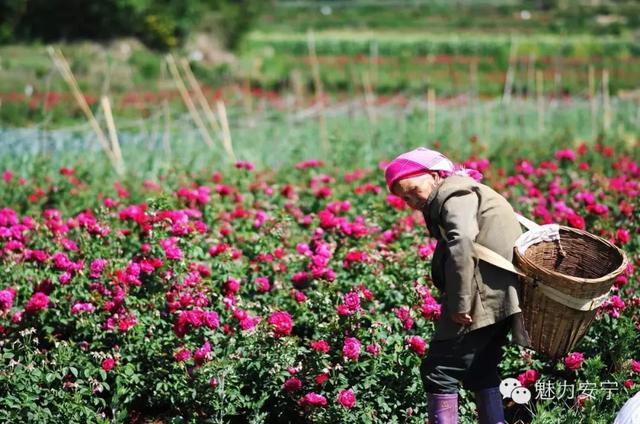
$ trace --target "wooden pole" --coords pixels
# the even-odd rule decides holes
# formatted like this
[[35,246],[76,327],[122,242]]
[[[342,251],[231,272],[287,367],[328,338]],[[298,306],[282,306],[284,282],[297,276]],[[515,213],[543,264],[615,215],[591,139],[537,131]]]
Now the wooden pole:
[[436,94],[434,88],[429,88],[427,94],[427,103],[428,125],[428,129],[430,133],[434,133],[436,125],[435,119],[436,121]]
[[199,130],[205,142],[209,148],[213,148],[213,142],[196,108],[178,71],[175,60],[171,54],[166,56],[166,60],[169,66],[169,70],[172,75],[177,88],[191,116]]
[[125,166],[119,142],[112,112],[109,98],[106,96],[101,96],[101,105],[103,110],[105,114],[107,125],[108,132],[111,140],[111,148],[117,161],[118,166],[120,170],[119,173],[124,175],[125,171]]
[[316,98],[316,102],[319,106],[319,120],[321,144],[324,150],[328,151],[329,147],[325,113],[324,110],[322,80],[321,82],[319,63],[316,52],[315,34],[311,29],[308,33],[308,48],[310,53]]
[[216,132],[220,132],[221,128],[209,104],[204,95],[199,83],[198,82],[190,67],[188,60],[183,57],[180,61],[181,66],[186,76],[190,86],[196,95],[198,102],[203,110],[212,130]]
[[[533,96],[534,84],[537,88],[537,75],[535,68],[536,60],[536,56],[534,53],[530,53],[529,57],[527,75],[527,97]],[[534,82],[534,77],[536,79]]]
[[471,93],[471,97],[472,109],[474,117],[474,132],[477,134],[479,130],[480,119],[478,106],[479,102],[478,81],[478,61],[474,59],[470,64],[470,75]]
[[221,121],[222,127],[223,141],[225,145],[225,149],[229,152],[229,156],[232,161],[237,161],[235,154],[233,150],[230,129],[227,116],[225,104],[222,100],[217,100],[217,108]]
[[508,104],[511,99],[511,95],[514,78],[516,56],[517,52],[517,45],[511,36],[511,41],[509,57],[508,62],[508,67],[505,79],[505,83],[503,93],[503,103]]
[[301,72],[297,69],[293,69],[290,74],[290,79],[295,99],[294,105],[296,110],[302,105],[304,104],[304,86],[302,80]]
[[94,131],[103,150],[114,167],[115,171],[119,173],[119,169],[116,158],[110,148],[106,137],[102,129],[95,118],[84,97],[66,59],[60,50],[56,51],[51,45],[47,50],[54,64],[58,69],[66,82],[69,86],[75,99],[88,121]]
[[370,45],[370,55],[371,77],[371,82],[372,86],[377,86],[378,82],[378,76],[379,74],[378,69],[379,53],[379,49],[377,41],[373,41]]
[[609,88],[609,72],[607,69],[603,69],[602,74],[602,85],[603,107],[603,128],[605,132],[610,129],[611,121],[611,106]]
[[362,75],[363,86],[364,90],[366,110],[371,124],[375,124],[377,122],[377,118],[374,107],[375,105],[375,96],[372,89],[370,80],[369,75],[366,71]]
[[591,120],[592,136],[595,136],[597,132],[597,105],[595,97],[595,70],[593,65],[589,65],[588,77],[589,93],[590,108],[591,116]]
[[540,70],[535,71],[536,79],[537,106],[538,114],[538,128],[540,132],[544,131],[544,124],[545,118],[544,113],[544,89],[543,72]]
[[163,98],[162,105],[164,122],[163,135],[162,140],[163,144],[167,157],[171,157],[172,154],[170,142],[171,120],[169,110],[168,100]]

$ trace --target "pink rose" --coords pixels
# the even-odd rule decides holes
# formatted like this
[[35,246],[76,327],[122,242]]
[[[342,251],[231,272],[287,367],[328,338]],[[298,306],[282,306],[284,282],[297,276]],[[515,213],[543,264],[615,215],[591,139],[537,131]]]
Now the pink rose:
[[581,368],[584,357],[583,353],[577,352],[573,352],[564,358],[564,363],[567,369],[572,370],[576,370]]
[[343,296],[343,300],[348,309],[352,311],[357,311],[361,309],[359,294],[356,292],[349,292]]
[[9,288],[0,291],[0,310],[5,311],[11,309],[13,305],[13,301],[15,296],[15,289],[11,288]]
[[325,397],[316,393],[312,392],[307,394],[302,398],[298,402],[300,406],[327,406],[327,401]]
[[298,390],[302,388],[302,384],[301,380],[296,377],[291,377],[285,381],[283,385],[283,389],[289,392],[292,392]]
[[205,311],[203,315],[203,319],[206,326],[211,329],[216,329],[220,326],[220,322],[218,313],[214,311]]
[[211,352],[211,346],[208,340],[199,348],[195,350],[194,355],[193,355],[196,366],[198,366],[202,365],[207,358],[209,353]]
[[585,394],[586,393],[581,393],[576,396],[574,405],[576,409],[580,410],[584,408],[585,402],[589,399],[589,395]]
[[285,311],[277,311],[272,313],[268,319],[268,323],[271,324],[274,330],[274,337],[278,338],[282,336],[288,335],[291,333],[293,325],[293,321],[289,313]]
[[25,308],[25,312],[34,313],[46,309],[49,303],[49,297],[45,294],[41,292],[36,292],[29,300]]
[[346,408],[350,409],[351,408],[355,405],[356,401],[355,395],[352,389],[347,389],[349,390],[340,390],[338,397],[338,402],[343,406]]
[[103,270],[107,263],[108,262],[104,259],[100,258],[93,260],[90,265],[90,277],[95,278],[99,278]]
[[258,277],[255,279],[255,283],[258,291],[263,293],[269,291],[271,287],[269,281],[270,280],[266,277]]
[[177,352],[174,355],[175,360],[178,362],[182,362],[188,360],[191,356],[191,352],[187,349],[182,348]]
[[250,330],[256,327],[259,322],[261,321],[261,317],[248,317],[244,319],[242,319],[239,323],[239,324],[242,330]]
[[640,361],[635,360],[631,360],[631,367],[632,371],[636,373],[640,373]]
[[344,343],[343,348],[343,356],[348,359],[357,360],[359,356],[361,348],[361,343],[357,338],[351,337],[347,337]]
[[373,344],[369,344],[366,348],[366,351],[374,356],[378,356],[380,353],[380,349],[381,347],[379,343],[371,343]]

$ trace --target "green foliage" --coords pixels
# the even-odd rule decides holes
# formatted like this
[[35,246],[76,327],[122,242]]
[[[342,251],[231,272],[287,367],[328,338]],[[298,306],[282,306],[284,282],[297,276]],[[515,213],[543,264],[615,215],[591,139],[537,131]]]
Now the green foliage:
[[230,47],[234,47],[242,36],[248,29],[259,11],[261,2],[257,0],[234,1],[230,0],[162,0],[158,1],[146,0],[108,0],[97,2],[89,2],[81,0],[10,0],[0,7],[0,13],[3,17],[0,27],[0,42],[34,40],[47,42],[61,40],[87,39],[106,40],[121,36],[136,36],[150,47],[161,50],[171,49],[179,46],[199,23],[205,13],[217,13],[220,17],[220,34]]

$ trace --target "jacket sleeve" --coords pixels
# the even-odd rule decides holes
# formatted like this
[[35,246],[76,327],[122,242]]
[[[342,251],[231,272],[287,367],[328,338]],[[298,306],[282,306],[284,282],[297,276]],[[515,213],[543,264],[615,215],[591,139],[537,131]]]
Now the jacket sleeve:
[[441,211],[441,222],[445,232],[446,243],[449,251],[448,260],[449,264],[445,279],[445,284],[447,295],[449,313],[463,313],[471,311],[471,303],[475,295],[474,274],[478,261],[473,244],[479,232],[477,214],[479,202],[477,194],[470,190],[461,190],[454,193],[443,203]]

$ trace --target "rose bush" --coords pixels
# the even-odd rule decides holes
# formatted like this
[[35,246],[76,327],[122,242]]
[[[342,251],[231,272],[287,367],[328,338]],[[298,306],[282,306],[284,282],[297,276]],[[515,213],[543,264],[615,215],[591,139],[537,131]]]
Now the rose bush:
[[[439,295],[429,279],[433,244],[420,217],[383,189],[381,169],[335,170],[320,161],[305,161],[280,173],[264,172],[243,161],[230,170],[175,173],[158,182],[131,179],[107,188],[91,176],[90,166],[21,176],[5,171],[2,182],[0,220],[2,275],[0,285],[0,420],[4,422],[122,422],[136,417],[160,415],[166,419],[271,422],[425,422],[426,397],[419,378],[419,367],[440,312]],[[601,307],[589,333],[565,360],[554,361],[514,345],[507,346],[501,368],[502,376],[516,378],[533,392],[531,409],[507,400],[508,419],[538,422],[611,422],[616,410],[637,390],[640,373],[638,270],[640,248],[639,221],[640,167],[631,157],[608,146],[583,144],[574,150],[562,150],[536,163],[532,158],[516,160],[512,168],[493,167],[488,160],[471,157],[466,164],[485,174],[485,182],[503,193],[519,211],[540,223],[556,222],[588,230],[623,246],[632,262],[615,284],[615,294]],[[562,381],[583,388],[562,399],[545,399],[546,382]],[[473,397],[462,389],[461,423],[475,422]],[[587,392],[585,383],[599,385],[609,382],[616,390]]]

